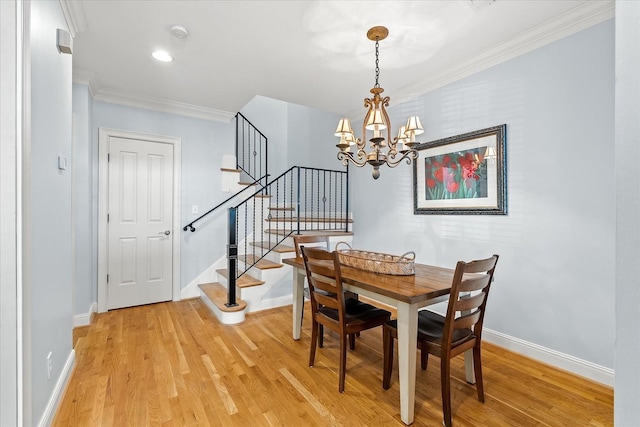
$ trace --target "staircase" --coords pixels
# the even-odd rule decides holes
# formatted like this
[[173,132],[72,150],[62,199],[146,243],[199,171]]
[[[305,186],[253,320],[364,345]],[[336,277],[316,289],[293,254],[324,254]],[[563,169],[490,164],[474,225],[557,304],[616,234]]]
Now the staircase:
[[[228,306],[228,293],[230,282],[229,268],[215,268],[216,281],[200,284],[200,297],[222,323],[227,324],[241,323],[245,319],[244,314],[280,306],[292,304],[292,267],[282,264],[282,259],[295,257],[293,237],[299,231],[295,228],[299,223],[304,225],[299,234],[316,234],[329,236],[332,247],[340,241],[351,243],[352,233],[344,230],[346,224],[352,224],[351,218],[337,218],[316,212],[298,217],[295,208],[271,205],[272,197],[254,198],[248,205],[247,211],[263,210],[269,213],[255,216],[263,218],[263,225],[257,226],[252,224],[249,228],[257,234],[250,233],[238,244],[237,271],[242,272],[235,281],[236,305]],[[284,216],[276,213],[287,213]]]
[[183,229],[195,231],[194,223],[214,210],[239,200],[238,204],[228,208],[228,239],[226,259],[220,259],[207,271],[200,275],[209,279],[199,284],[200,297],[223,324],[235,324],[244,321],[245,313],[292,304],[292,268],[281,263],[284,258],[295,257],[295,252],[292,234],[318,234],[330,236],[332,246],[341,241],[351,242],[352,234],[349,230],[352,220],[348,212],[348,169],[342,171],[294,166],[269,182],[266,163],[266,137],[258,131],[239,113],[237,117],[236,139],[237,143],[236,156],[225,156],[221,170],[223,177],[223,190],[236,193]]

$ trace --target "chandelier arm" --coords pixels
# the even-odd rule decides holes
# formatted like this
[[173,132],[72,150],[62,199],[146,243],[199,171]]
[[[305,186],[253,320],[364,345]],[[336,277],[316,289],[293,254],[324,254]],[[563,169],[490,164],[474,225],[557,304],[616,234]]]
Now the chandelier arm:
[[413,160],[417,159],[418,157],[418,152],[415,150],[407,150],[399,159],[395,160],[393,160],[395,156],[391,157],[390,155],[387,161],[387,165],[391,168],[393,168],[400,164],[403,160],[405,160],[407,164],[411,164]]
[[366,158],[362,158],[359,154],[356,156],[349,152],[344,152],[342,151],[337,154],[337,158],[341,161],[344,166],[347,166],[349,162],[353,163],[356,167],[364,167],[367,163]]

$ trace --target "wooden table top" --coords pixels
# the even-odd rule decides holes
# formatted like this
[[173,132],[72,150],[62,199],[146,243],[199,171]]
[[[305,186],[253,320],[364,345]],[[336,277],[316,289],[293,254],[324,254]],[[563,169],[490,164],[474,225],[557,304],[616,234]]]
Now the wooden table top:
[[[401,276],[377,273],[348,267],[343,265],[341,270],[343,282],[383,295],[396,300],[408,303],[418,303],[449,294],[455,270],[451,269],[415,263],[415,275]],[[302,258],[290,258],[282,260],[283,263],[304,270],[304,264]]]

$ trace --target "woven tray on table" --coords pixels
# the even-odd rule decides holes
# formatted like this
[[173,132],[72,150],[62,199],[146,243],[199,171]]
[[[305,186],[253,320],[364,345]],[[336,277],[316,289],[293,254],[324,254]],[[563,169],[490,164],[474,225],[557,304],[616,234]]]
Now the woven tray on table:
[[[415,252],[408,252],[400,256],[352,249],[346,242],[338,242],[335,248],[338,253],[341,264],[355,268],[378,273],[393,275],[411,275],[415,274],[414,266]],[[349,249],[339,249],[338,245],[345,245]]]

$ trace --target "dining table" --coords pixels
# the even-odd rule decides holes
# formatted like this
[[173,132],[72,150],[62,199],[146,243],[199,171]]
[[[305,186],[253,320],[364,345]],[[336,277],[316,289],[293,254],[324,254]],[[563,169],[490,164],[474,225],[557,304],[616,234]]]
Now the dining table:
[[[398,356],[400,405],[401,420],[407,425],[413,424],[415,412],[415,390],[418,312],[421,308],[447,300],[450,292],[454,273],[453,269],[423,264],[414,263],[415,275],[391,275],[340,265],[344,290],[350,291],[395,308],[397,312]],[[301,332],[302,314],[304,306],[305,266],[302,258],[288,258],[281,261],[293,268],[293,339],[300,340]],[[472,358],[468,351],[465,355],[465,368],[466,378],[469,383],[475,383]]]

